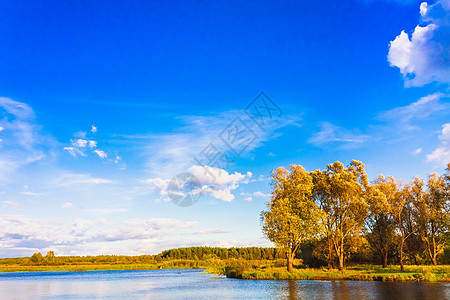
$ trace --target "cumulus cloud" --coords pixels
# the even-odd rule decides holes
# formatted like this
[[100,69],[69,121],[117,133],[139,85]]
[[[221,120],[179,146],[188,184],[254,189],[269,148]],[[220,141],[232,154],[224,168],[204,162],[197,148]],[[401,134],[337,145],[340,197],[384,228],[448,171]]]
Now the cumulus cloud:
[[106,158],[107,156],[106,152],[102,151],[104,150],[97,150],[99,149],[92,151],[99,156],[101,158]]
[[86,147],[86,146],[88,142],[87,140],[81,139],[75,139],[77,140],[72,140],[72,144],[77,147],[82,148]]
[[430,5],[425,2],[420,5],[421,22],[415,28],[411,35],[403,31],[390,43],[389,47],[388,60],[392,66],[398,67],[404,78],[406,86],[422,86],[433,81],[448,84],[450,83],[450,0],[442,0]]
[[343,143],[348,145],[353,144],[360,144],[368,140],[369,136],[360,134],[354,131],[339,127],[327,122],[323,122],[319,125],[321,126],[321,130],[310,138],[308,142],[314,145],[322,145],[328,143]]
[[[103,150],[97,149],[98,142],[93,139],[93,135],[88,135],[86,132],[78,132],[73,135],[78,138],[74,139],[70,139],[71,145],[63,148],[67,152],[74,157],[81,156],[86,157],[87,155],[88,148],[92,150],[92,153],[103,159],[108,157],[107,153]],[[97,131],[97,128],[92,124],[90,132],[94,135]],[[113,162],[118,163],[118,159],[114,159]]]
[[145,180],[145,182],[149,185],[152,190],[156,191],[159,195],[163,195],[166,194],[167,188],[168,185],[170,180],[169,179],[154,178],[150,178]]
[[[235,198],[232,191],[238,188],[240,183],[248,183],[250,178],[252,177],[252,173],[248,171],[245,175],[238,172],[230,173],[223,169],[207,166],[194,165],[186,171],[188,183],[184,182],[184,185],[189,186],[185,189],[170,191],[172,196],[177,196],[184,197],[188,193],[202,193],[223,201],[230,202]],[[145,180],[152,190],[156,191],[160,195],[167,195],[167,188],[170,182],[170,179],[150,178]]]
[[440,145],[431,153],[427,155],[427,159],[428,161],[436,163],[442,166],[446,166],[450,161],[450,123],[447,123],[443,125],[443,126],[441,135],[439,137],[440,141]]

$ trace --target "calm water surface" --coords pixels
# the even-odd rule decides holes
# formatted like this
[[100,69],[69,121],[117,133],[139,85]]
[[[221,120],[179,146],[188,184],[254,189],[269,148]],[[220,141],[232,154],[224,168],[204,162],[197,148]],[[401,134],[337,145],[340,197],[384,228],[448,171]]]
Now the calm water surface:
[[229,279],[203,273],[199,270],[151,270],[149,271],[104,271],[82,272],[36,272],[0,273],[0,299],[82,299],[99,298],[122,299],[190,299],[194,298],[215,299],[233,299],[237,298],[246,299],[352,299],[450,299],[450,284],[446,283],[429,284],[419,283],[362,282],[298,281],[260,281]]

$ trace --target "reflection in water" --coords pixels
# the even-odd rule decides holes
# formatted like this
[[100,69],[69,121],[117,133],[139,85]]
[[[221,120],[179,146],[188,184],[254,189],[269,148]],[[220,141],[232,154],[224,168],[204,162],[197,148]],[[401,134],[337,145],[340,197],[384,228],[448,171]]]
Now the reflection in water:
[[291,300],[298,299],[297,288],[297,282],[295,281],[289,281],[288,283],[289,299]]
[[163,299],[205,298],[252,299],[347,299],[351,300],[362,299],[450,299],[450,283],[427,284],[423,283],[362,282],[340,281],[297,281],[245,280],[229,279],[222,277],[213,277],[198,270],[153,270],[151,271],[107,271],[85,272],[46,272],[0,273],[0,298],[11,299],[51,298],[55,299],[68,298],[121,298],[144,299],[150,298]]

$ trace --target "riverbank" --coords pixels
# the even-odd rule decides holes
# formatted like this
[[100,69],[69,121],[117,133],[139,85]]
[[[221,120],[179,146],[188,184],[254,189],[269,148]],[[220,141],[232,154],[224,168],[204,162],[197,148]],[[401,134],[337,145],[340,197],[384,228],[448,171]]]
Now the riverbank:
[[404,282],[450,282],[450,266],[446,265],[434,266],[405,266],[405,272],[400,272],[400,266],[390,266],[383,268],[379,266],[369,265],[348,266],[343,272],[336,269],[329,270],[326,268],[315,269],[296,266],[292,272],[287,272],[285,267],[272,261],[243,261],[231,260],[223,261],[219,260],[201,261],[174,260],[151,264],[86,264],[64,265],[28,265],[4,264],[0,265],[0,272],[32,272],[55,271],[68,271],[72,272],[83,271],[105,271],[128,270],[147,270],[170,269],[206,269],[208,273],[218,275],[224,275],[229,278],[256,280],[320,280],[335,281],[339,280],[360,281],[381,281]]
[[92,263],[84,262],[61,264],[52,264],[38,265],[14,263],[0,263],[0,272],[29,272],[52,271],[105,271],[128,270],[147,270],[170,269],[206,269],[212,265],[206,261],[194,260],[168,260],[168,261],[144,263],[124,263],[120,262],[112,263]]
[[122,265],[73,265],[51,266],[31,266],[9,265],[4,265],[0,266],[0,272],[25,272],[64,271],[76,272],[77,271],[105,271],[128,270],[147,270],[170,269],[205,269],[206,267],[179,266],[159,265],[137,264],[128,264]]
[[228,278],[259,280],[328,280],[332,281],[339,280],[362,281],[381,281],[404,282],[450,282],[450,266],[405,266],[404,272],[400,272],[400,266],[389,266],[385,268],[369,265],[361,265],[348,267],[342,271],[335,269],[329,270],[325,268],[318,269],[302,268],[296,268],[291,272],[287,272],[285,268],[277,267],[266,267],[258,268],[237,265],[235,266],[227,266],[220,269],[210,270],[214,273],[224,275]]

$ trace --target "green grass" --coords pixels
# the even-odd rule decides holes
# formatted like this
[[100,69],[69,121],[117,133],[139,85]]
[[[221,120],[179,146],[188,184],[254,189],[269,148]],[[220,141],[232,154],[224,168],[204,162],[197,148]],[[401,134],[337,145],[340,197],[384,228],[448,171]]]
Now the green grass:
[[254,267],[247,265],[236,265],[226,266],[221,268],[210,270],[211,273],[225,275],[230,278],[261,280],[341,280],[364,281],[410,281],[433,282],[450,282],[450,266],[405,266],[405,272],[400,272],[400,266],[390,266],[386,268],[382,268],[378,266],[366,265],[361,265],[349,267],[342,271],[337,270],[300,268],[296,268],[291,272],[287,272],[284,267],[272,267],[268,266],[262,267]]
[[206,269],[208,265],[204,262],[200,261],[184,260],[173,260],[169,261],[165,261],[158,263],[157,262],[150,264],[82,264],[48,265],[31,265],[9,264],[0,264],[0,272],[27,272],[50,271],[89,271],[112,270],[145,270],[168,269]]
[[163,269],[183,269],[187,268],[191,269],[194,267],[186,266],[170,266],[166,265],[162,266],[147,264],[141,264],[107,265],[104,264],[100,265],[72,265],[50,266],[31,266],[9,265],[0,265],[0,272],[27,272],[50,271],[89,271],[112,270],[154,270],[162,268]]

